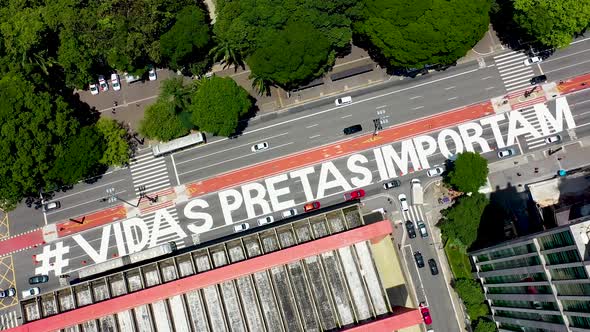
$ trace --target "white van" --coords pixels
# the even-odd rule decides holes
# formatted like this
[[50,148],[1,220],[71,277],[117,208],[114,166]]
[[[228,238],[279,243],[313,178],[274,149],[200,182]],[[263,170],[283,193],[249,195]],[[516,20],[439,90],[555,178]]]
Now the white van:
[[274,220],[273,216],[268,216],[258,219],[258,223],[260,226],[274,222]]
[[294,208],[287,210],[282,212],[282,214],[283,218],[289,218],[293,216],[297,215],[297,210]]

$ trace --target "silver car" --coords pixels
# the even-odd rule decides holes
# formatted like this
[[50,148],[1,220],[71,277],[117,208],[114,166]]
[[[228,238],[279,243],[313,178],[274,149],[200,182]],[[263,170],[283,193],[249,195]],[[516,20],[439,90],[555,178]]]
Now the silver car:
[[255,145],[251,147],[251,151],[254,152],[260,151],[268,149],[269,145],[268,142],[264,142],[256,144]]
[[258,219],[258,223],[260,226],[274,222],[274,220],[273,216],[268,216]]
[[545,141],[548,145],[549,144],[555,143],[561,141],[561,136],[559,135],[556,135],[552,136],[545,138]]
[[440,166],[436,165],[435,164],[434,168],[428,170],[427,172],[427,176],[430,177],[434,177],[440,175],[444,172],[444,168]]
[[23,291],[22,292],[22,297],[25,298],[32,296],[34,296],[40,294],[40,288],[38,287],[34,287],[27,290]]
[[505,158],[516,154],[515,150],[511,148],[508,149],[506,149],[499,151],[497,154],[499,159],[500,158]]
[[243,224],[238,224],[234,226],[234,232],[236,233],[248,230],[249,228],[249,224],[247,223],[241,223]]

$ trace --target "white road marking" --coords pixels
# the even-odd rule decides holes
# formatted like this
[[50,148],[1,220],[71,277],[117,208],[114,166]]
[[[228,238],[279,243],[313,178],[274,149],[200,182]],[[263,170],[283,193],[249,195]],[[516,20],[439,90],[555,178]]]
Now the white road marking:
[[316,138],[320,136],[319,134],[317,135],[316,135],[308,137],[310,139]]
[[425,107],[423,106],[419,106],[414,108],[413,109],[413,110],[417,110]]
[[412,100],[420,98],[424,98],[421,96],[414,96],[409,98],[411,100]]
[[485,88],[486,92],[488,90],[494,89],[496,87],[493,86]]
[[455,86],[453,86],[445,88],[445,90],[450,90],[455,88]]
[[[91,203],[95,204],[97,203],[97,199],[92,199],[94,200],[87,201],[74,205],[70,205],[66,207],[63,207],[59,209],[54,212],[55,213],[62,211],[70,210],[70,209],[74,208],[87,204]],[[126,190],[122,190],[122,191],[115,192],[114,195],[118,195],[127,192]]]
[[[119,180],[118,180],[103,184],[95,186],[92,187],[84,190],[78,191],[74,193],[57,197],[56,198],[55,200],[61,200],[68,197],[75,196],[79,195],[79,194],[93,190],[104,187],[109,186],[115,183],[127,180],[129,179],[121,179]],[[45,202],[51,202],[49,201],[51,200],[47,201]]]
[[545,74],[546,74],[554,72],[568,68],[574,67],[580,65],[580,64],[584,64],[590,62],[590,60],[585,60],[587,61],[584,61],[577,63],[562,67],[555,69],[556,70],[546,71]]
[[318,126],[318,124],[312,124],[314,125],[306,126],[307,129],[312,128]]
[[181,184],[179,178],[177,169],[173,154],[172,156],[171,154],[170,158],[171,157],[172,164],[175,175],[175,177],[177,182],[176,184],[177,186]]
[[456,96],[454,97],[448,98],[449,101],[452,100],[459,98]]
[[352,116],[352,114],[348,114],[350,115],[346,115],[341,117],[342,119],[347,118]]
[[491,78],[494,76],[487,76],[483,78],[480,79],[482,80],[486,80]]

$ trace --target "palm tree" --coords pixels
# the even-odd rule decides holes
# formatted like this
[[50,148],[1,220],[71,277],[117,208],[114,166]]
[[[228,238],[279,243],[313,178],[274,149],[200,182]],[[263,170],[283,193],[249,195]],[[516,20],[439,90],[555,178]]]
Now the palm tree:
[[264,96],[269,96],[271,95],[270,88],[273,84],[272,81],[266,78],[259,76],[254,73],[252,73],[249,77],[249,79],[252,79],[252,86],[258,93],[261,96],[266,95]]
[[214,37],[216,43],[216,47],[212,48],[209,54],[213,57],[213,61],[216,62],[220,60],[223,65],[224,63],[224,69],[233,65],[234,65],[237,72],[238,65],[244,69],[246,68],[242,60],[242,56],[241,52],[232,45],[231,42]]

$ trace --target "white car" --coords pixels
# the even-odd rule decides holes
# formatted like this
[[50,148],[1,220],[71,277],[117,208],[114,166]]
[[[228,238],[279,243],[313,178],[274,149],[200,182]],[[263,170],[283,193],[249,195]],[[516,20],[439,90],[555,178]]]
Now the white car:
[[119,79],[119,75],[115,73],[112,73],[111,76],[111,84],[113,88],[115,91],[119,91],[121,88],[120,82]]
[[400,194],[398,197],[398,199],[400,203],[402,211],[408,211],[409,209],[409,208],[406,196],[405,194]]
[[507,149],[505,149],[498,152],[497,154],[499,158],[503,158],[514,155],[515,154],[515,150],[511,148]]
[[350,96],[344,96],[346,97],[339,98],[335,100],[335,105],[338,106],[346,104],[348,104],[352,103],[352,97]]
[[109,89],[108,84],[105,79],[103,75],[99,75],[98,80],[99,86],[101,91],[108,91]]
[[155,81],[157,78],[156,71],[154,67],[152,66],[149,67],[148,76],[150,81]]
[[93,83],[89,85],[89,89],[92,95],[98,95],[99,91],[97,84]]
[[524,63],[525,66],[529,66],[536,63],[539,63],[543,60],[540,57],[536,56],[533,57],[525,59],[523,63]]
[[444,168],[440,166],[436,165],[435,164],[434,168],[428,170],[427,172],[427,176],[430,177],[434,177],[440,175],[444,172]]
[[272,216],[268,216],[258,219],[258,225],[260,225],[260,226],[274,222],[274,217]]
[[282,212],[282,216],[285,218],[288,218],[297,215],[297,210],[294,208],[287,210]]
[[249,228],[249,224],[247,223],[243,223],[234,226],[234,232],[236,233],[248,230]]
[[32,296],[34,296],[40,294],[40,288],[38,287],[34,287],[27,290],[23,291],[22,292],[22,297],[25,298]]
[[46,212],[53,210],[59,209],[61,206],[60,202],[58,201],[52,201],[54,202],[49,202],[44,204],[43,206],[43,210]]
[[268,149],[269,145],[268,142],[264,142],[256,144],[255,145],[251,147],[251,151],[254,152],[260,151]]
[[561,136],[559,135],[556,135],[552,136],[545,138],[545,141],[548,145],[549,144],[555,143],[561,141]]

